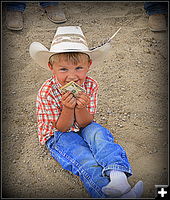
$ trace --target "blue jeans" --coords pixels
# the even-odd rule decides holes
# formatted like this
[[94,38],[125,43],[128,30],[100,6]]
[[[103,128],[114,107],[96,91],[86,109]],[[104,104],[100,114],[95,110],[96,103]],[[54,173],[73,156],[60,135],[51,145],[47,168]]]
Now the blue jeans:
[[54,134],[46,143],[47,148],[54,159],[59,162],[64,169],[71,171],[75,175],[79,176],[85,187],[87,191],[92,198],[106,198],[101,189],[109,183],[109,173],[112,169],[125,172],[127,176],[132,176],[132,170],[127,158],[125,150],[118,144],[114,143],[114,139],[110,131],[99,124],[93,122],[86,127],[81,129],[78,133],[74,132],[55,132]]
[[[26,7],[26,3],[20,2],[12,2],[10,3],[6,3],[7,10],[11,10],[24,12],[24,11]],[[40,6],[42,6],[42,8],[44,8],[51,5],[58,5],[58,2],[39,2]]]
[[168,3],[166,2],[145,2],[144,4],[144,8],[146,12],[149,16],[155,14],[167,14],[168,12]]

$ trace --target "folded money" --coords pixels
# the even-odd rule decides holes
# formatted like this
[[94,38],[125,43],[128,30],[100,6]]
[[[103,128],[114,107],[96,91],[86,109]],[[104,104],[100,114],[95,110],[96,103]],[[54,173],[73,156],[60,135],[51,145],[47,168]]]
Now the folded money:
[[70,91],[75,97],[76,97],[79,91],[86,92],[85,89],[84,89],[73,81],[70,82],[60,88],[61,91],[64,92]]

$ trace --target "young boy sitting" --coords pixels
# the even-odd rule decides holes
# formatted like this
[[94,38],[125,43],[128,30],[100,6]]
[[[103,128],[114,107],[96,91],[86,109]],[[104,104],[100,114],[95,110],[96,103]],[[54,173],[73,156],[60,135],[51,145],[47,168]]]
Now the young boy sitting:
[[[70,171],[74,174],[79,176],[91,198],[106,198],[110,197],[127,198],[137,198],[141,196],[143,192],[143,182],[139,181],[132,189],[126,178],[132,175],[132,170],[124,149],[118,144],[114,143],[114,139],[110,131],[94,121],[94,115],[96,112],[98,87],[98,83],[86,74],[92,64],[92,59],[96,60],[102,57],[109,47],[109,43],[92,50],[88,48],[86,40],[80,27],[76,26],[67,26],[58,28],[51,45],[50,51],[40,43],[34,41],[30,47],[30,55],[39,65],[50,69],[53,74],[53,76],[45,82],[39,90],[36,104],[37,108],[38,126],[38,136],[41,145],[46,145],[53,158],[60,163],[63,168]],[[61,87],[73,81],[87,91],[85,92],[80,92],[75,96],[71,91],[62,92]]]

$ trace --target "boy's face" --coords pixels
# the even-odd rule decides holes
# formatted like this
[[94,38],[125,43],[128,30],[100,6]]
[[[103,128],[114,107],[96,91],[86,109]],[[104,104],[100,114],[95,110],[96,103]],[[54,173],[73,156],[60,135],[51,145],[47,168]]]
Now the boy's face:
[[77,64],[73,64],[72,62],[64,60],[65,59],[60,59],[60,61],[54,61],[52,66],[49,62],[49,67],[52,71],[52,72],[56,77],[60,84],[63,86],[71,81],[73,81],[79,85],[83,85],[81,84],[85,81],[87,73],[92,62],[88,62],[88,59],[83,59],[79,62]]

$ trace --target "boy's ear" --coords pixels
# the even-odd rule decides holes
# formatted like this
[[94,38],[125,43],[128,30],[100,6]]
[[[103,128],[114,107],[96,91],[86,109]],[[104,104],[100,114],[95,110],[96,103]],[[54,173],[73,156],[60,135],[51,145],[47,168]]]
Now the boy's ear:
[[92,64],[92,59],[90,59],[89,64],[88,68],[89,66],[89,69]]
[[49,61],[48,64],[48,68],[49,66],[50,70],[53,70],[53,68],[51,64],[50,63]]

